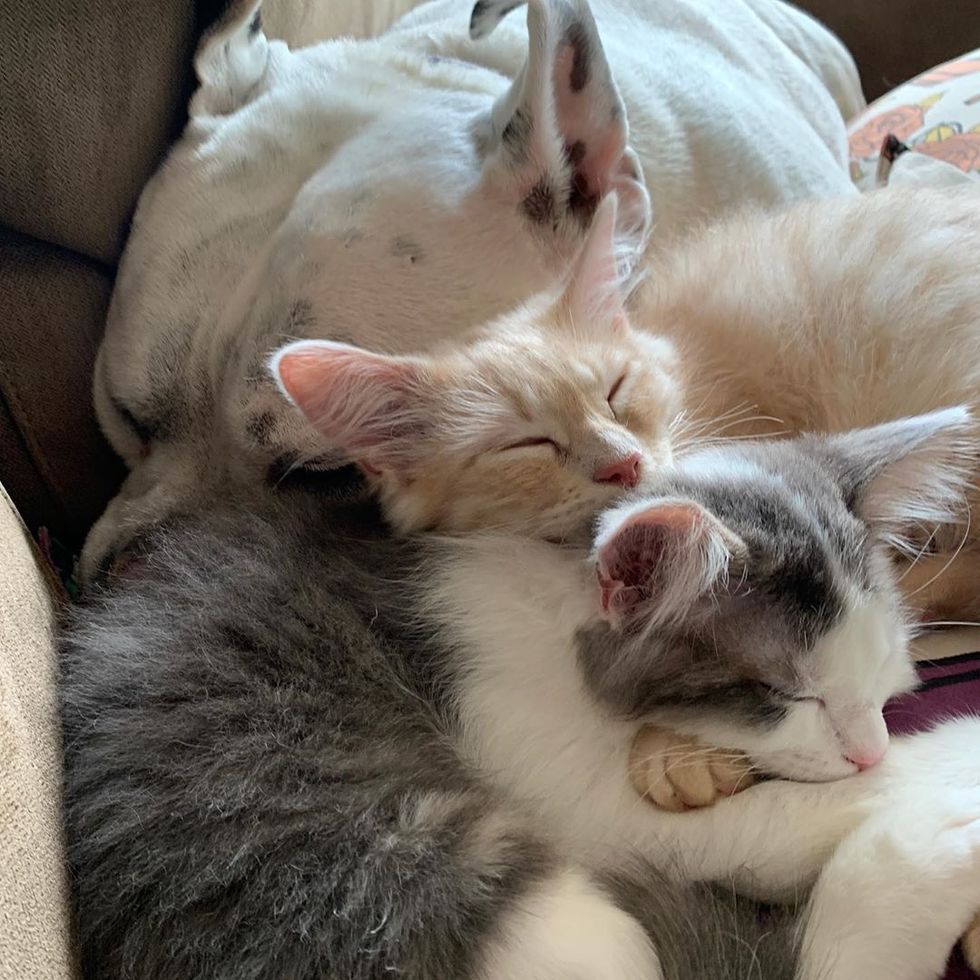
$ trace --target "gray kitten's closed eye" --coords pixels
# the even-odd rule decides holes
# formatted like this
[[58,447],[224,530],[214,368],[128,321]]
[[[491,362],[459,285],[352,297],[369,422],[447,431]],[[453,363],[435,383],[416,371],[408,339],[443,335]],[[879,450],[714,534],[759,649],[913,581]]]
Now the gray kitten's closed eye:
[[969,474],[969,412],[960,408],[830,437],[806,436],[793,441],[749,443],[695,453],[659,475],[655,495],[623,506],[605,516],[595,556],[601,609],[608,623],[582,633],[580,657],[592,689],[621,712],[698,738],[707,744],[744,750],[758,766],[791,779],[832,780],[877,764],[889,742],[881,712],[886,699],[912,686],[914,678],[906,651],[909,629],[902,611],[886,546],[926,513],[938,522],[954,516]]

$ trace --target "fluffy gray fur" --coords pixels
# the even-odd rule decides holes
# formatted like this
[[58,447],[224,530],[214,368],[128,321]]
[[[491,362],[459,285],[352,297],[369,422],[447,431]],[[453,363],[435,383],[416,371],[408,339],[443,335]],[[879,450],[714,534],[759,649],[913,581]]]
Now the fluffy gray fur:
[[[90,597],[68,622],[63,641],[66,810],[85,976],[102,980],[125,978],[404,980],[467,980],[505,910],[561,861],[548,840],[517,808],[464,764],[456,752],[449,652],[419,623],[409,582],[425,578],[424,565],[439,555],[379,535],[374,514],[295,490],[281,500],[252,501],[250,507],[217,506],[156,533],[118,580]],[[669,980],[789,980],[794,972],[793,915],[783,912],[762,923],[756,907],[721,890],[674,884],[653,869],[638,865],[602,877],[610,891],[650,932]]]

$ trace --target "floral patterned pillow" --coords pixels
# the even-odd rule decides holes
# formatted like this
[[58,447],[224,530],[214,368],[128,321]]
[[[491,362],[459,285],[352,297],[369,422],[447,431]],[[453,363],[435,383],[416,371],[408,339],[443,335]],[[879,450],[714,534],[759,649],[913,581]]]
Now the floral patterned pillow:
[[[890,180],[892,165],[898,171],[899,161],[906,170],[930,173],[925,179],[944,182],[980,179],[980,48],[963,56],[932,69],[893,90],[872,104],[849,124],[850,164],[852,179],[865,190]],[[915,159],[906,151],[923,155],[938,166],[926,167],[927,160]]]

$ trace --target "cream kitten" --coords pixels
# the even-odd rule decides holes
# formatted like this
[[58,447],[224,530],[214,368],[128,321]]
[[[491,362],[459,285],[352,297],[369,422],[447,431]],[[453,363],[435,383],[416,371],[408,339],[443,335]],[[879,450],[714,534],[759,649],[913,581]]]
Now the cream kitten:
[[[283,389],[326,437],[362,464],[396,527],[456,531],[505,526],[552,538],[578,531],[615,494],[633,486],[684,444],[718,437],[851,429],[958,404],[980,407],[980,193],[894,190],[853,199],[807,203],[779,215],[749,213],[709,228],[661,259],[631,305],[632,329],[623,310],[613,236],[616,198],[605,198],[569,285],[557,296],[545,296],[490,325],[471,344],[413,358],[390,358],[335,344],[304,340],[276,353],[271,363]],[[911,556],[902,581],[906,598],[925,616],[972,620],[980,617],[980,519],[966,527],[937,527],[936,515],[923,506],[918,527],[893,542]],[[687,426],[675,425],[682,392]]]
[[389,356],[327,341],[302,341],[286,346],[271,357],[270,368],[285,393],[323,435],[326,447],[356,461],[380,499],[390,521],[401,531],[435,530],[453,532],[508,528],[540,538],[565,539],[586,532],[597,512],[671,458],[671,427],[682,406],[677,361],[671,342],[631,328],[609,284],[617,281],[616,259],[611,246],[616,213],[614,198],[602,210],[569,282],[557,296],[547,295],[490,324],[467,340],[411,357]]
[[[810,202],[780,214],[749,213],[708,229],[664,258],[637,295],[632,321],[676,342],[688,381],[688,408],[694,429],[702,435],[756,435],[767,432],[840,431],[959,404],[980,407],[980,190],[909,191],[895,188],[855,199]],[[980,499],[974,479],[964,526],[938,528],[937,514],[925,503],[917,515],[919,526],[895,542],[910,558],[901,584],[907,600],[929,619],[980,619]]]

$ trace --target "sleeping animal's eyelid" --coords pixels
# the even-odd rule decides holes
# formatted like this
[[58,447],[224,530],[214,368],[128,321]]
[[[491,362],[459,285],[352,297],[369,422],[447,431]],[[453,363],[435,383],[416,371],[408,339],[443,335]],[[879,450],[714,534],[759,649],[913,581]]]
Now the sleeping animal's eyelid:
[[607,396],[607,401],[612,402],[625,380],[628,372],[624,371],[612,386]]
[[509,450],[539,446],[549,446],[557,452],[559,448],[558,444],[552,438],[540,436],[542,437],[530,437],[499,447],[496,451],[501,452]]
[[797,703],[814,702],[823,705],[823,700],[814,696],[806,696],[794,694],[780,687],[761,681],[758,682],[771,694],[792,702]]

